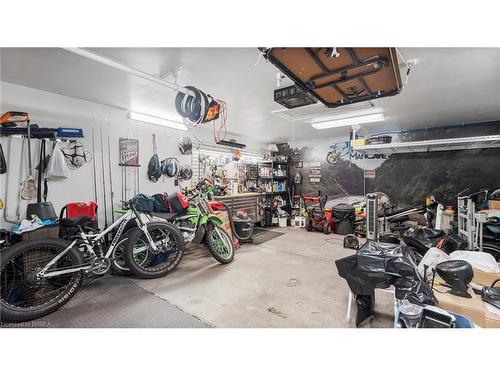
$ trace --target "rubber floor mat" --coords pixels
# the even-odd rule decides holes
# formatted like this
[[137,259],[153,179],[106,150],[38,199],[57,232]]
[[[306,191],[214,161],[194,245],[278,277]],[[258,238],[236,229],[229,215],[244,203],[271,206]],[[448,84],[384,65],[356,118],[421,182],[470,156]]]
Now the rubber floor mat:
[[263,243],[278,237],[284,234],[285,233],[276,232],[276,231],[259,228],[254,228],[253,239],[252,243],[255,245],[259,245]]
[[122,277],[105,276],[81,288],[69,302],[54,313],[30,322],[25,322],[23,326],[27,327],[66,328],[195,328],[204,328],[208,326],[197,318],[181,310],[175,306],[142,288],[129,279]]

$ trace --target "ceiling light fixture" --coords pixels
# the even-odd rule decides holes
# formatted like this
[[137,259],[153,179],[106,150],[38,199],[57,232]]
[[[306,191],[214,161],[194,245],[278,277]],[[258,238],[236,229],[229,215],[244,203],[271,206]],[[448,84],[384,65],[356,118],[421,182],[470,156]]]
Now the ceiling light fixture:
[[164,126],[180,130],[187,131],[187,127],[182,123],[177,121],[151,116],[139,113],[133,112],[129,112],[129,119],[156,125]]
[[316,129],[324,129],[338,127],[348,126],[381,121],[385,120],[384,113],[380,112],[381,113],[374,113],[368,114],[349,117],[333,118],[325,121],[319,122],[315,122],[311,123],[311,126]]

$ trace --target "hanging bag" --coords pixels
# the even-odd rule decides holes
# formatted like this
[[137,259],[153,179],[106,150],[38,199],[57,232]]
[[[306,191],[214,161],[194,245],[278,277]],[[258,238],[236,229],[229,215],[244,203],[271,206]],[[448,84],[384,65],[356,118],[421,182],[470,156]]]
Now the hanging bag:
[[49,180],[59,180],[68,178],[69,169],[65,161],[65,158],[61,150],[59,143],[55,143],[52,154],[49,160],[45,174],[45,177]]
[[[35,214],[39,219],[44,220],[49,219],[54,221],[57,217],[54,208],[51,202],[47,202],[48,187],[47,182],[44,175],[47,164],[46,159],[45,150],[46,142],[44,138],[41,142],[39,163],[38,168],[38,178],[37,199],[37,203],[31,203],[27,205],[26,216],[27,220],[31,220]],[[42,203],[42,179],[44,184],[44,189],[43,196],[44,200]]]
[[0,174],[3,174],[7,172],[7,165],[3,150],[1,143],[0,146]]
[[154,153],[149,162],[148,167],[148,172],[147,172],[149,180],[156,183],[161,176],[161,167],[158,155],[157,153],[156,140],[155,134],[153,134],[153,153]]

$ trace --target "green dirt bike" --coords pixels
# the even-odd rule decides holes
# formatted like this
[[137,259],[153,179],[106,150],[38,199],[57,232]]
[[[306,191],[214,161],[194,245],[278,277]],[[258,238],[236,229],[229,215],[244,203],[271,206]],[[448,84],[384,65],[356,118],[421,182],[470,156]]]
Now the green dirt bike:
[[[174,213],[154,213],[149,216],[149,221],[156,222],[168,222],[176,226],[183,235],[186,247],[191,243],[201,243],[204,239],[213,257],[221,264],[227,264],[233,261],[234,255],[234,245],[231,236],[223,229],[219,226],[223,223],[219,217],[211,213],[209,206],[213,195],[214,187],[203,181],[197,185],[195,189],[189,190],[185,189],[184,193],[190,202],[190,204],[187,208]],[[112,255],[112,268],[114,273],[126,276],[132,274],[126,264],[124,256],[127,244],[129,231],[125,233],[117,245]]]
[[211,213],[210,204],[209,200],[212,196],[214,187],[207,185],[203,180],[192,190],[185,190],[185,194],[191,204],[185,209],[179,212],[166,214],[159,214],[160,217],[175,225],[183,234],[186,245],[193,243],[200,243],[204,238],[213,257],[221,264],[227,264],[233,261],[234,255],[234,245],[231,237],[224,229],[220,227],[223,223],[219,217]]

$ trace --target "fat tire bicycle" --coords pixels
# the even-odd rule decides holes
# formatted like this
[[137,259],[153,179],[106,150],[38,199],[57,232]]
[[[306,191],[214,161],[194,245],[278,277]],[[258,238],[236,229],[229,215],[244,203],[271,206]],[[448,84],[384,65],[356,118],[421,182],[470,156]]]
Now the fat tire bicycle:
[[[89,217],[66,218],[60,221],[61,226],[78,228],[79,232],[70,241],[58,238],[51,238],[22,241],[0,252],[0,320],[5,321],[17,322],[35,319],[46,315],[58,309],[73,297],[86,277],[106,274],[111,267],[111,255],[121,238],[127,223],[136,220],[137,227],[129,231],[125,255],[128,267],[139,277],[152,278],[164,276],[176,268],[181,261],[185,250],[185,245],[183,237],[179,230],[171,224],[163,222],[145,222],[143,213],[138,212],[135,201],[125,202],[130,208],[126,213],[103,231],[95,234],[86,232],[82,227],[90,221]],[[107,247],[105,239],[116,228],[113,238]]]

